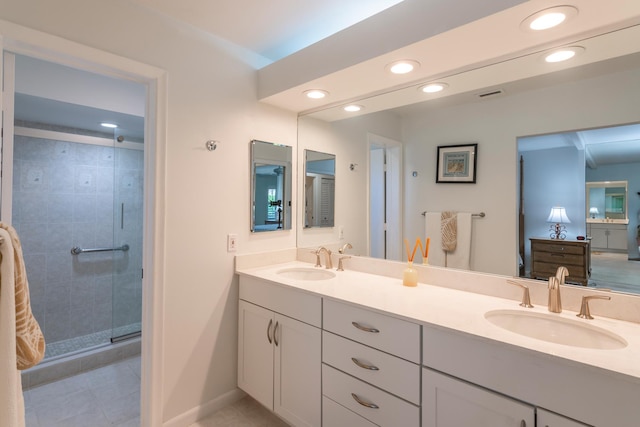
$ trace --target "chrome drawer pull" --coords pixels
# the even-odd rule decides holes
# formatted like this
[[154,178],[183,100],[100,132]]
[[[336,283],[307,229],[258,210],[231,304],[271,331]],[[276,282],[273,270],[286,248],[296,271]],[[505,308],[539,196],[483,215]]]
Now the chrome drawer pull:
[[355,365],[356,364],[358,367],[369,370],[377,371],[380,369],[379,368],[373,365],[368,365],[361,362],[357,359],[357,358],[353,357],[351,359]]
[[273,319],[270,319],[269,322],[266,333],[267,333],[267,337],[270,345],[271,343],[272,345],[272,339],[270,334],[271,332],[271,328],[273,323]]
[[375,404],[362,401],[355,393],[351,393],[352,396],[355,401],[361,405],[372,409],[378,409],[380,408],[376,405]]
[[355,327],[363,331],[373,333],[379,333],[380,331],[378,329],[366,327],[361,325],[357,322],[353,321],[352,324]]

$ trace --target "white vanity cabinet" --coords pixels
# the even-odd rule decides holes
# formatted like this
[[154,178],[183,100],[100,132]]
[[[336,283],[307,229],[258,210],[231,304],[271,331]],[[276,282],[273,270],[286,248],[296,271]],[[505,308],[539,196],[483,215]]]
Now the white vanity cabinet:
[[422,427],[470,426],[487,427],[588,427],[588,426],[540,408],[536,408],[532,406],[483,388],[431,370],[423,367],[423,412]]
[[323,426],[328,427],[347,425],[407,426],[420,426],[420,325],[348,304],[324,299],[323,322],[322,377],[324,402],[323,409]]
[[591,244],[592,250],[617,251],[627,251],[628,242],[628,233],[626,224],[608,223],[591,223],[587,222],[587,233],[591,238]]
[[501,395],[428,369],[423,368],[423,410],[422,427],[476,426],[483,427],[535,427],[535,411],[533,407]]
[[272,410],[291,425],[297,427],[320,427],[321,421],[321,297],[300,292],[249,277],[241,276],[240,282],[238,357],[238,386],[266,407]]

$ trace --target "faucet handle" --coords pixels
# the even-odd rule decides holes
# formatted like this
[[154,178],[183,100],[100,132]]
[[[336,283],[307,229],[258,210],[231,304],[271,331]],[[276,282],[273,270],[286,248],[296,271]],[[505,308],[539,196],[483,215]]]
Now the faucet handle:
[[530,295],[529,288],[525,285],[521,283],[511,280],[507,280],[507,283],[521,287],[523,290],[523,294],[521,303],[519,305],[523,307],[529,308],[533,308],[534,307],[531,303],[530,299]]
[[337,271],[344,271],[343,264],[343,260],[352,258],[350,257],[352,256],[343,256],[338,259],[338,266],[336,270]]
[[318,250],[313,250],[309,252],[316,254],[316,260],[315,267],[322,267],[320,257],[320,249],[316,249]]
[[597,299],[610,300],[611,298],[610,296],[596,295],[586,295],[582,297],[581,307],[580,312],[575,316],[585,319],[595,319],[591,316],[589,306],[589,300],[593,299]]

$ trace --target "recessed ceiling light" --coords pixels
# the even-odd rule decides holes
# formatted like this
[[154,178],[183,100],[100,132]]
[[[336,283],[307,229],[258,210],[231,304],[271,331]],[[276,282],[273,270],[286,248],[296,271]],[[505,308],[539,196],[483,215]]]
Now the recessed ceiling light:
[[542,10],[526,18],[521,24],[521,28],[526,30],[539,31],[545,30],[553,28],[578,15],[578,9],[572,6],[565,5],[563,6],[558,6]]
[[571,47],[561,48],[553,51],[549,53],[544,56],[544,60],[549,63],[555,63],[565,61],[570,59],[574,57],[578,54],[585,50],[584,48],[579,46],[573,46]]
[[345,112],[356,112],[361,111],[364,107],[360,105],[352,104],[350,105],[348,105],[343,108]]
[[396,74],[407,74],[420,67],[420,63],[414,60],[399,60],[401,61],[396,61],[388,65],[387,68],[391,73]]
[[107,122],[103,122],[102,121],[101,126],[108,128],[116,128],[119,126],[116,124]]
[[436,93],[441,91],[448,87],[448,84],[439,82],[437,83],[432,83],[425,85],[422,86],[418,89],[425,93]]
[[329,94],[327,91],[318,89],[311,89],[313,90],[308,90],[304,92],[305,96],[312,99],[320,99],[325,98]]

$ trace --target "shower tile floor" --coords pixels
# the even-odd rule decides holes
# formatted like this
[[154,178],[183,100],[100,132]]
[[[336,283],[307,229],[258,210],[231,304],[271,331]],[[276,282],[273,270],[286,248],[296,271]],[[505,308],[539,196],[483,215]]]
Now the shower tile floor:
[[119,362],[24,391],[26,419],[26,427],[134,427],[139,427],[140,377],[140,357],[133,357]]
[[[26,427],[140,427],[140,357],[138,356],[90,371],[24,391],[26,417]],[[218,411],[206,418],[192,425],[192,427],[287,427],[289,426],[254,400],[247,396],[237,402]]]

